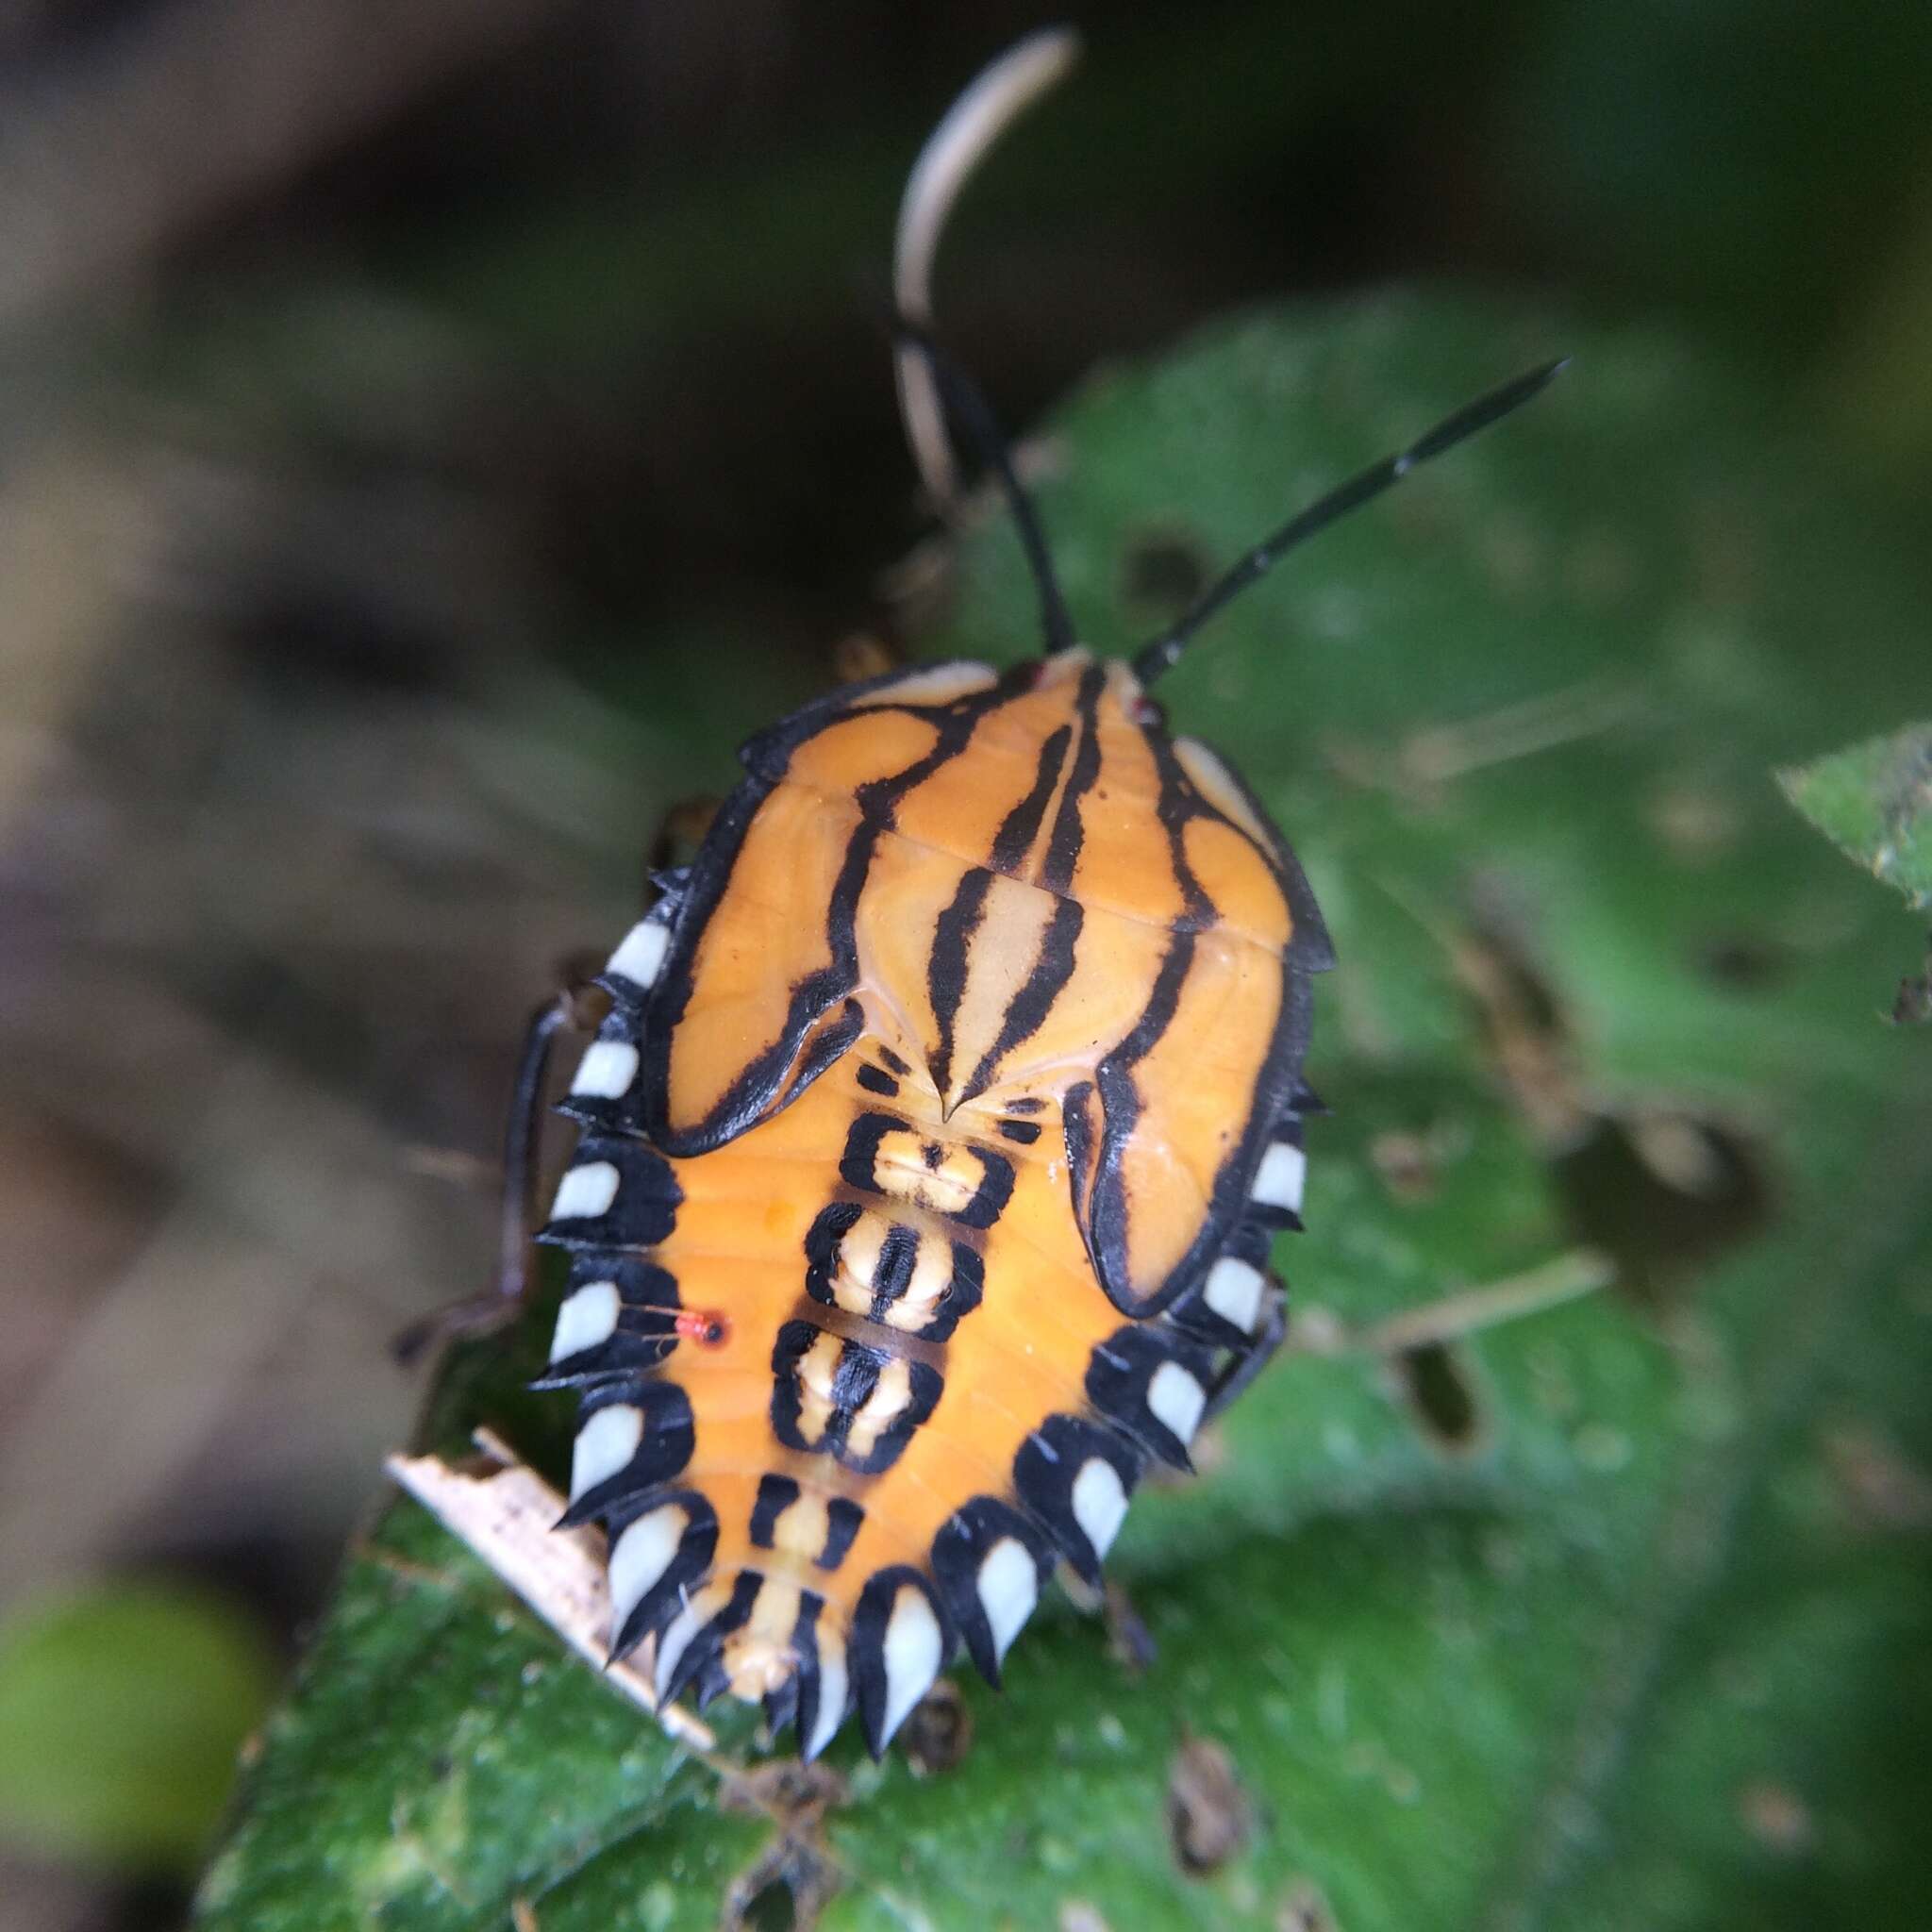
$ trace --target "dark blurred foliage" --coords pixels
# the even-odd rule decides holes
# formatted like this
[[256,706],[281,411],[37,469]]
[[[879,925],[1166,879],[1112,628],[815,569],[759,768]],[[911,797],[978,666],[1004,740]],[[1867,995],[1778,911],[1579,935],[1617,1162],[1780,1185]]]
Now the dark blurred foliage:
[[[0,621],[7,691],[0,744],[0,1027],[9,1076],[0,1105],[0,1586],[8,1592],[156,1565],[219,1583],[288,1643],[416,1398],[386,1350],[395,1327],[488,1279],[494,1149],[516,1029],[562,954],[619,929],[663,806],[728,781],[731,739],[826,678],[841,639],[908,629],[917,580],[888,569],[923,533],[895,421],[882,331],[891,209],[917,142],[968,75],[1041,14],[1006,0],[970,8],[796,0],[6,0],[0,7]],[[1436,277],[1533,291],[1582,312],[1661,315],[1762,372],[1826,431],[1836,462],[1922,488],[1932,460],[1932,9],[1909,0],[1635,0],[1123,5],[1079,8],[1090,49],[1079,77],[993,159],[949,239],[939,289],[945,327],[1011,421],[1024,424],[1100,360],[1152,350],[1215,311],[1260,296]],[[176,1893],[42,1857],[0,1871],[0,1927],[166,1924]]]

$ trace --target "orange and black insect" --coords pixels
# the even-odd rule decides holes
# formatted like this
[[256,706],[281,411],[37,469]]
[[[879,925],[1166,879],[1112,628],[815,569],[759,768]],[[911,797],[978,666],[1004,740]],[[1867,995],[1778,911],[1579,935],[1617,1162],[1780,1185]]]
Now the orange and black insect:
[[1291,848],[1251,790],[1205,744],[1172,734],[1146,693],[1207,619],[1302,540],[1536,392],[1554,371],[1541,369],[1488,395],[1294,518],[1129,660],[1102,658],[1078,642],[1034,511],[973,389],[921,338],[950,411],[981,445],[1024,538],[1041,600],[1044,654],[1016,668],[945,662],[840,690],[751,740],[740,787],[598,981],[611,1005],[563,1106],[583,1129],[541,1238],[569,1251],[547,1386],[582,1393],[567,1521],[608,1529],[613,1656],[651,1643],[658,1693],[754,1699],[814,1757],[855,1708],[877,1754],[960,1645],[991,1681],[1058,1562],[1093,1580],[1149,1464],[1186,1465],[1196,1430],[1263,1363],[1283,1335],[1285,1294],[1268,1268],[1275,1232],[1300,1225],[1312,978],[1332,963],[1321,915]]

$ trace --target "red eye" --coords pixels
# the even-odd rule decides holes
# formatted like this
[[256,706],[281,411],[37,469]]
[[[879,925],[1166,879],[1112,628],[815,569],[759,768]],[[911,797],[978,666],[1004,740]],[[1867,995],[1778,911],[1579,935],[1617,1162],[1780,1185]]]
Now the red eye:
[[1167,724],[1167,715],[1163,707],[1158,702],[1142,694],[1132,701],[1131,715],[1137,724],[1149,728],[1165,729]]

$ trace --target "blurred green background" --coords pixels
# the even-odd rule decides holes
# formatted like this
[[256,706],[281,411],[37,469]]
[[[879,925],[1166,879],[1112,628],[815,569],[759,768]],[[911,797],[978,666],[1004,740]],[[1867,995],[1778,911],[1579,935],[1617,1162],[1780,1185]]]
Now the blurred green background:
[[[563,956],[622,929],[664,806],[727,784],[735,740],[867,653],[919,646],[944,589],[904,560],[925,533],[898,434],[881,327],[892,208],[918,142],[967,77],[1040,10],[758,0],[15,0],[0,7],[0,1929],[175,1924],[248,1737],[422,1396],[387,1350],[396,1328],[488,1280],[496,1139],[516,1030]],[[1025,425],[1090,373],[1258,298],[1441,286],[1684,341],[1804,437],[1810,462],[1877,505],[1875,541],[1912,554],[1932,493],[1932,9],[1907,0],[1434,6],[1091,5],[1080,74],[993,158],[949,237],[938,291],[945,329],[1011,423]],[[1906,923],[1870,966],[1874,1008],[1916,959]],[[1925,1474],[1891,1469],[1923,1536]]]

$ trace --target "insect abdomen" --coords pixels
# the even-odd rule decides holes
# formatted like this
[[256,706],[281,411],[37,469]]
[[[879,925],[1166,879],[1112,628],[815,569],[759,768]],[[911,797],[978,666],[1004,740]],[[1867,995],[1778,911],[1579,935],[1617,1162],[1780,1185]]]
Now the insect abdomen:
[[[660,1690],[765,1697],[775,1718],[799,1717],[802,1747],[819,1749],[845,1711],[824,1703],[816,1678],[844,1674],[873,1739],[882,1744],[961,1637],[991,1675],[1069,1537],[1083,1569],[1102,1556],[1141,1461],[1117,1441],[1076,1499],[1040,1448],[1037,1507],[1008,1502],[1026,1441],[1057,1416],[1080,1434],[1092,1351],[1120,1324],[1074,1242],[1054,1253],[1051,1232],[1071,1227],[1061,1174],[977,1119],[943,1128],[919,1121],[876,1044],[869,1041],[791,1108],[727,1146],[690,1160],[624,1166],[593,1137],[571,1173],[620,1168],[610,1201],[566,1175],[559,1201],[603,1211],[554,1221],[550,1235],[575,1247],[552,1379],[583,1383],[587,1397],[572,1485],[574,1513],[608,1523],[617,1647],[658,1637]],[[637,1219],[624,1190],[631,1182],[675,1207],[646,1256],[603,1245]],[[674,1332],[677,1310],[724,1311],[719,1340]],[[1049,1237],[1020,1277],[1016,1248],[1025,1226]]]

